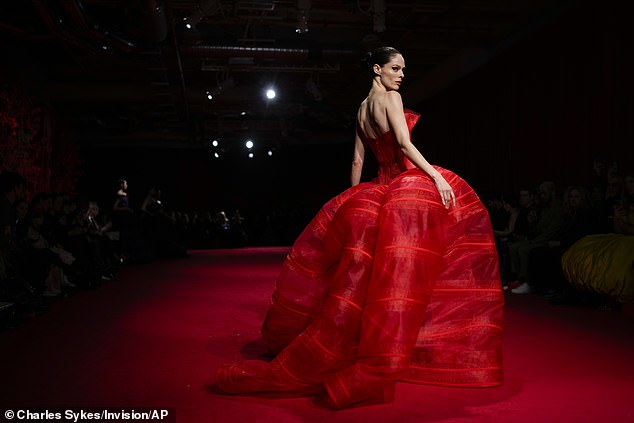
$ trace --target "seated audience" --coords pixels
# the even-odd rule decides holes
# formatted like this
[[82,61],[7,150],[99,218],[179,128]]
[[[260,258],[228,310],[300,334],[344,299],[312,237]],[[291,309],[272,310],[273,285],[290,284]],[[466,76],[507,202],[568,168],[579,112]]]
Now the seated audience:
[[634,301],[634,172],[629,172],[624,179],[624,188],[621,201],[615,208],[613,222],[613,232],[585,236],[573,244],[562,256],[562,266],[564,275],[567,281],[578,289],[584,291],[599,294],[604,298],[604,303],[618,306],[619,303]]
[[507,216],[507,220],[503,230],[493,230],[499,257],[499,263],[502,282],[503,286],[507,287],[510,276],[510,268],[509,251],[510,245],[512,245],[515,234],[515,229],[520,210],[518,200],[512,196],[502,197],[502,204]]
[[599,223],[598,214],[592,206],[589,191],[582,186],[570,186],[565,192],[563,198],[563,224],[559,230],[547,244],[531,250],[529,260],[529,278],[536,293],[541,294],[547,294],[561,303],[567,297],[573,298],[574,292],[564,278],[561,266],[561,258],[565,251],[577,241],[587,235],[597,233],[599,229]]
[[529,280],[528,271],[530,252],[534,249],[546,245],[555,235],[561,226],[562,222],[562,210],[556,194],[555,185],[553,181],[546,181],[541,184],[538,191],[539,197],[539,209],[540,215],[537,222],[534,233],[530,235],[524,240],[513,243],[510,247],[511,265],[511,270],[515,278],[509,285],[511,292],[518,294],[526,294],[531,292],[532,288]]

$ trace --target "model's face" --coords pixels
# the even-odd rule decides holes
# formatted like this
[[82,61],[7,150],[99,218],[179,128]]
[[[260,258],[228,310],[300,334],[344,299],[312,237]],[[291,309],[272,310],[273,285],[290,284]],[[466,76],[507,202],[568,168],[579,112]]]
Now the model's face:
[[398,90],[404,77],[404,73],[405,65],[403,57],[401,54],[395,54],[390,57],[390,61],[379,68],[379,64],[375,65],[375,73],[380,75],[380,80],[383,86],[388,90]]

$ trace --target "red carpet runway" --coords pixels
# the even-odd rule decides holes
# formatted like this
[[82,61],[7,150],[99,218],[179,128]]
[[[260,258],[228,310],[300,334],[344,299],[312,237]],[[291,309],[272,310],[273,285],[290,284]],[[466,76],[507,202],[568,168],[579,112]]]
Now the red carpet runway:
[[581,306],[556,306],[537,296],[508,294],[505,309],[505,386],[489,389],[464,389],[398,384],[395,403],[340,411],[322,409],[309,398],[276,398],[252,396],[221,396],[210,391],[214,368],[222,362],[256,357],[264,351],[258,340],[259,330],[286,248],[253,248],[233,250],[191,251],[191,258],[127,266],[114,280],[93,291],[80,291],[68,298],[57,300],[49,311],[16,327],[0,332],[0,413],[17,406],[42,409],[48,407],[173,408],[178,422],[400,422],[558,422],[634,422],[634,319],[631,313],[600,310]]

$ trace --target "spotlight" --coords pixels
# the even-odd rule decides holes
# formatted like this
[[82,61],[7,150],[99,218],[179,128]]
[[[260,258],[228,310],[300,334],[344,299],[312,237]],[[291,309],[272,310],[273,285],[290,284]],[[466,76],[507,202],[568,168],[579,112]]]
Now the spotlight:
[[[252,140],[247,140],[245,144],[247,148],[248,150],[249,148],[249,150],[253,148],[254,144]],[[251,152],[250,154],[252,154]]]
[[276,96],[276,92],[273,88],[269,88],[268,90],[267,88],[266,95],[267,99],[274,99]]
[[253,158],[254,156],[254,155],[251,151],[248,155],[249,158]]
[[217,139],[216,141],[215,138],[212,142],[212,146],[214,147],[218,147],[219,143]]
[[218,152],[215,152],[214,155],[215,158],[219,158],[220,156]]
[[273,155],[273,151],[272,150],[268,150],[268,152],[267,153],[269,157]]

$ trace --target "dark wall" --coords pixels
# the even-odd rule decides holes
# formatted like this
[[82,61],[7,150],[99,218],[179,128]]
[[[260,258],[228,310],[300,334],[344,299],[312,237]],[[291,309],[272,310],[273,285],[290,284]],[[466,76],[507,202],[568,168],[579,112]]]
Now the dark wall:
[[101,202],[108,205],[113,202],[117,178],[124,177],[129,181],[129,193],[132,206],[139,207],[148,189],[155,185],[161,189],[165,206],[170,209],[187,211],[233,209],[266,211],[278,208],[296,208],[316,211],[321,204],[344,189],[349,185],[349,175],[352,151],[352,145],[332,144],[325,145],[289,146],[277,152],[271,157],[265,156],[248,159],[245,154],[241,157],[228,157],[217,159],[209,152],[202,149],[146,150],[135,148],[126,148],[122,152],[112,148],[99,148],[84,152],[87,165],[79,188],[83,195],[96,197]]
[[424,115],[414,133],[429,160],[456,170],[478,189],[511,192],[522,186],[534,187],[544,180],[554,180],[561,189],[570,184],[587,184],[592,177],[593,160],[600,155],[615,161],[623,171],[634,167],[634,82],[634,29],[630,7],[616,4],[587,6],[583,1],[527,38],[516,44],[473,73],[416,107]]
[[[423,114],[413,133],[415,143],[432,163],[454,170],[466,179],[479,192],[513,192],[523,186],[534,187],[544,180],[554,180],[562,191],[567,185],[588,183],[592,177],[592,165],[595,157],[604,156],[618,163],[623,170],[634,167],[634,82],[634,28],[631,24],[631,14],[622,7],[579,4],[503,52],[481,68],[419,105],[407,105]],[[97,149],[86,153],[86,173],[81,190],[105,193],[112,198],[114,180],[123,174],[130,180],[132,201],[139,204],[150,185],[162,186],[166,206],[175,209],[192,209],[301,207],[312,213],[325,201],[348,186],[353,134],[349,133],[350,143],[330,144],[295,145],[280,150],[273,158],[217,160],[203,150],[174,150],[144,151],[128,148],[120,152],[113,149]],[[366,172],[366,179],[371,175],[371,166]]]

